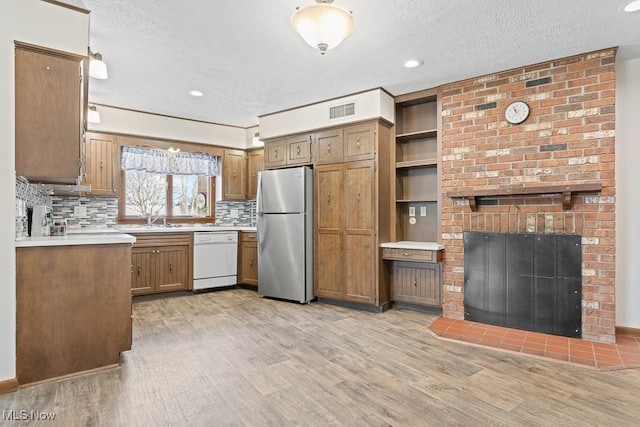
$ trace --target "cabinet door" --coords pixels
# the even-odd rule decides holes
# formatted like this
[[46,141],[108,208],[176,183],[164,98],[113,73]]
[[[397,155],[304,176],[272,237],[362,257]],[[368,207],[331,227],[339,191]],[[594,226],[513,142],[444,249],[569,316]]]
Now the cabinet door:
[[167,292],[188,289],[188,272],[189,248],[186,244],[173,246],[159,247],[155,249],[156,292]]
[[343,260],[343,225],[344,203],[343,178],[343,165],[337,165],[319,166],[315,168],[316,222],[316,239],[315,292],[316,296],[337,299],[342,299],[344,294]]
[[316,148],[316,153],[315,164],[330,164],[343,162],[344,157],[343,140],[343,133],[342,129],[334,129],[336,130],[331,130],[315,133],[314,136]]
[[264,165],[265,169],[275,168],[279,167],[286,166],[287,156],[286,152],[287,146],[286,138],[282,138],[270,141],[265,141],[264,152]]
[[84,149],[85,163],[84,173],[85,177],[85,183],[91,185],[91,195],[100,196],[110,196],[115,197],[117,193],[119,178],[118,146],[116,137],[110,135],[94,133],[87,133],[85,137]]
[[374,159],[375,157],[376,145],[376,134],[375,125],[371,124],[365,124],[361,125],[353,126],[344,129],[345,151],[345,161],[354,161]]
[[15,49],[15,167],[17,175],[22,175],[33,181],[56,182],[74,182],[79,176],[81,138],[82,80],[82,57],[51,53],[20,48]]
[[155,288],[154,283],[155,277],[153,270],[152,256],[155,254],[155,249],[147,247],[132,247],[131,279],[132,295],[140,295],[154,292]]
[[223,200],[245,200],[246,182],[246,153],[241,150],[228,150],[224,149],[224,158],[222,166],[223,170]]
[[255,200],[257,195],[257,187],[258,173],[264,169],[264,150],[255,150],[248,152],[248,163],[247,186],[247,200]]
[[375,244],[376,205],[375,200],[375,177],[374,162],[370,161],[354,162],[345,164],[345,238],[346,300],[370,304],[376,303],[376,280],[377,250]]
[[240,273],[240,282],[249,285],[257,286],[258,282],[258,260],[257,243],[253,242],[242,242],[241,245],[240,256],[241,260]]
[[435,263],[394,262],[393,267],[392,292],[392,300],[439,307],[441,304],[441,292],[440,265]]
[[287,138],[287,152],[288,154],[287,165],[292,165],[311,164],[311,137],[309,134],[305,134]]

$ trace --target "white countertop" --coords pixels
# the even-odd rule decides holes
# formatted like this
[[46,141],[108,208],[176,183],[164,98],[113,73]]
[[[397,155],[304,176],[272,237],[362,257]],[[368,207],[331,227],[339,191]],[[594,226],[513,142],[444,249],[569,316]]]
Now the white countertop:
[[380,244],[380,247],[386,248],[405,249],[428,250],[444,250],[444,245],[437,244],[436,242],[430,242],[408,241],[401,241],[399,242],[389,242]]
[[69,234],[65,236],[37,236],[21,238],[15,241],[15,247],[42,247],[78,245],[91,245],[114,244],[133,244],[137,239],[133,236],[122,233],[115,233],[76,234]]
[[121,232],[134,234],[149,233],[162,233],[181,232],[226,231],[239,231],[256,232],[257,228],[254,226],[228,226],[189,224],[190,225],[164,227],[161,225],[156,226],[156,225],[149,227],[137,225],[120,225],[115,228]]

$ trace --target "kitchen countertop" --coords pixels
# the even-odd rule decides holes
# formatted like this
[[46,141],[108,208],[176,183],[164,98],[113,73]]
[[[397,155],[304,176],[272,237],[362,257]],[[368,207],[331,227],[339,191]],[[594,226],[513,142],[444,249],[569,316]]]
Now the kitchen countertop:
[[26,237],[15,240],[15,247],[32,247],[82,245],[115,244],[126,243],[135,243],[136,238],[126,233],[137,234],[183,232],[222,231],[238,231],[257,232],[256,226],[224,226],[200,224],[190,224],[182,226],[172,226],[166,227],[154,225],[151,227],[136,225],[122,225],[114,227],[101,227],[69,228],[67,236],[44,236]]
[[132,244],[136,241],[135,237],[127,234],[117,233],[74,234],[69,234],[65,236],[37,236],[21,238],[15,241],[15,247],[33,247],[56,246],[83,245],[121,244],[125,243]]
[[428,250],[444,250],[444,245],[437,244],[436,242],[429,242],[407,241],[401,241],[399,242],[389,242],[380,244],[380,247],[386,248],[405,249]]

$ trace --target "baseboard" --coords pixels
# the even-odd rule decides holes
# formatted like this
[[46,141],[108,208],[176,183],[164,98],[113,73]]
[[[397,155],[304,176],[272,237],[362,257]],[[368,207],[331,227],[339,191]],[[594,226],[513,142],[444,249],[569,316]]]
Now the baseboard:
[[393,308],[404,309],[422,312],[432,314],[438,315],[442,315],[442,308],[438,306],[429,306],[404,302],[394,301],[392,305]]
[[615,330],[616,335],[624,335],[638,337],[640,338],[640,329],[636,328],[617,326],[616,325]]
[[318,302],[350,308],[379,313],[385,311],[390,307],[388,303],[383,304],[380,306],[368,304],[339,300],[318,297]]
[[17,390],[18,388],[18,382],[16,378],[13,379],[0,381],[0,394],[3,394],[13,392]]

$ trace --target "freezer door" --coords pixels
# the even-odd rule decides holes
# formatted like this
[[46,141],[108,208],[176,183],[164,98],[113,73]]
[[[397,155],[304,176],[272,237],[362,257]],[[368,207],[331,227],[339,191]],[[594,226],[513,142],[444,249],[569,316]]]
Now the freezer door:
[[306,214],[265,214],[258,217],[258,290],[261,295],[306,303],[311,298],[307,293],[307,272],[310,254],[306,249],[306,229],[305,224]]
[[307,168],[297,167],[299,168],[264,171],[260,172],[258,191],[258,195],[257,208],[258,214],[277,213],[298,213],[306,211],[305,204],[306,191],[305,180]]

